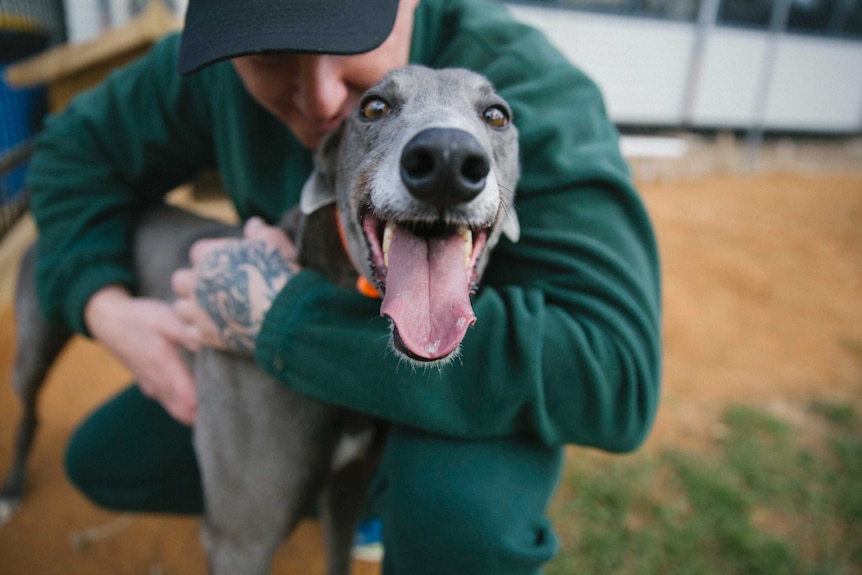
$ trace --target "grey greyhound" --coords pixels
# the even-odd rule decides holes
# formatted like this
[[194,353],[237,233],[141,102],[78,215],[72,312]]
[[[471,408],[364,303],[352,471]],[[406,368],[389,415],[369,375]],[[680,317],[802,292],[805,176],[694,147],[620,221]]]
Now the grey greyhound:
[[[434,365],[455,358],[467,328],[476,320],[469,301],[501,233],[516,241],[519,231],[512,197],[519,174],[517,131],[511,122],[511,109],[484,78],[466,70],[439,70],[410,66],[392,72],[366,93],[357,109],[320,147],[314,171],[302,191],[300,207],[283,217],[283,226],[297,244],[301,265],[324,272],[334,283],[352,287],[360,275],[373,283],[382,295],[381,315],[390,318],[392,346],[399,357],[419,365]],[[307,511],[319,500],[330,574],[349,574],[351,541],[377,461],[386,427],[370,418],[295,393],[262,372],[250,358],[207,349],[187,357],[199,386],[199,401],[193,439],[202,474],[206,510],[201,532],[212,574],[268,574],[275,550]],[[47,371],[71,333],[44,322],[36,306],[32,250],[23,259],[16,299],[18,336],[13,382],[24,406],[13,464],[2,493],[0,522],[20,504],[25,481],[25,463],[36,429],[36,398]],[[136,229],[135,267],[141,295],[171,300],[170,273],[187,265],[188,248],[198,238],[238,236],[239,230],[165,205],[144,213]],[[362,444],[360,457],[343,446]]]

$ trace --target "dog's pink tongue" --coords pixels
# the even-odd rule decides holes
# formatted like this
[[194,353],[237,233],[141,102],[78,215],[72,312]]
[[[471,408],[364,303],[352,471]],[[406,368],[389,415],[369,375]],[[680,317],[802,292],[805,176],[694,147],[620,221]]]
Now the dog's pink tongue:
[[455,350],[463,338],[468,327],[476,322],[469,298],[469,276],[464,264],[463,239],[457,232],[447,237],[424,239],[398,227],[393,234],[390,250],[385,292],[380,315],[389,317],[394,324],[398,337],[408,351],[418,358],[430,360],[444,357]]

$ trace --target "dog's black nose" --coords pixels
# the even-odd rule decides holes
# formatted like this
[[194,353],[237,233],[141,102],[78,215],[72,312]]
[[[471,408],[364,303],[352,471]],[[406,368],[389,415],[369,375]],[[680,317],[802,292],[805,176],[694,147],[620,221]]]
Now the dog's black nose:
[[486,178],[490,170],[490,160],[480,144],[472,135],[462,130],[449,128],[429,128],[419,133],[410,140],[403,150],[401,158],[401,178],[411,194],[418,199],[440,208],[470,202],[484,189]]

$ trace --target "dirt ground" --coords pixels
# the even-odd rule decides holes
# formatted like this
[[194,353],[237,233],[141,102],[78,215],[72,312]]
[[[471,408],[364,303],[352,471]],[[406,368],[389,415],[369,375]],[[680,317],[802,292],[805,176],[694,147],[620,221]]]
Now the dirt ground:
[[[862,408],[862,173],[824,176],[777,175],[744,177],[718,177],[641,186],[658,231],[664,268],[665,356],[663,401],[656,427],[645,449],[668,447],[703,449],[723,433],[720,415],[729,402],[755,404],[816,435],[815,423],[807,420],[805,405],[814,398],[853,403]],[[146,516],[128,517],[102,511],[85,502],[68,483],[62,472],[62,453],[71,430],[86,412],[128,380],[124,370],[91,343],[76,340],[54,371],[42,401],[43,426],[31,463],[30,489],[23,511],[0,531],[0,575],[94,574],[192,574],[205,572],[195,519]],[[0,473],[7,469],[18,408],[10,390],[8,375],[13,347],[10,330],[13,319],[9,308],[0,311]],[[281,550],[275,572],[282,574],[323,573],[319,528],[309,521]],[[356,574],[377,573],[375,567],[357,565]],[[77,373],[89,373],[87,388],[79,386]]]

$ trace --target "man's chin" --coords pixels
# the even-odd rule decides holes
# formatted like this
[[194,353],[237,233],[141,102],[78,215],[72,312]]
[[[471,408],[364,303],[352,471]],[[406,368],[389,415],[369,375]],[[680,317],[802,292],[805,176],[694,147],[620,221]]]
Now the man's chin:
[[350,112],[351,107],[347,112],[341,114],[335,119],[323,121],[306,121],[299,125],[293,125],[287,123],[288,126],[301,143],[308,149],[313,151],[317,150],[328,134],[333,133],[340,125]]
[[326,135],[338,127],[338,123],[331,129],[327,130],[310,128],[301,132],[293,131],[294,134],[304,147],[312,151],[316,151],[324,140]]

